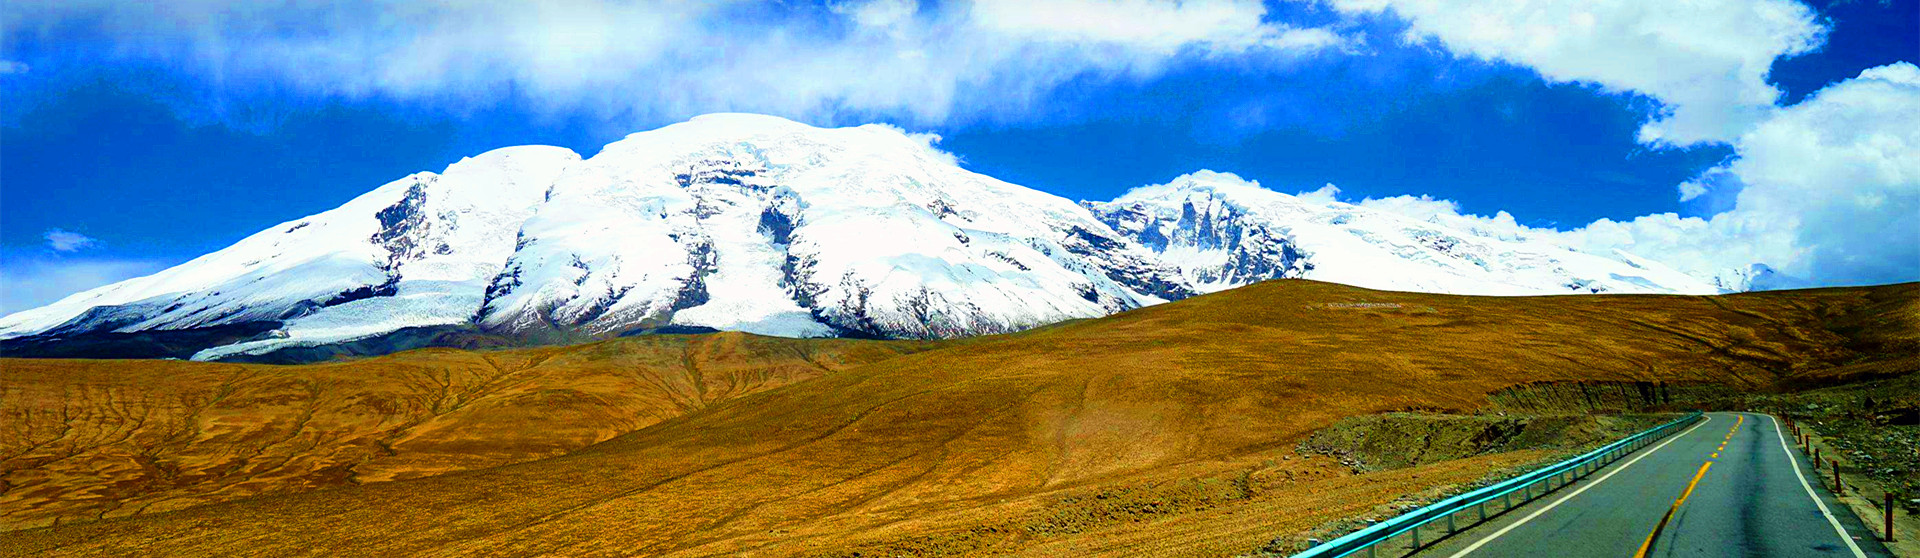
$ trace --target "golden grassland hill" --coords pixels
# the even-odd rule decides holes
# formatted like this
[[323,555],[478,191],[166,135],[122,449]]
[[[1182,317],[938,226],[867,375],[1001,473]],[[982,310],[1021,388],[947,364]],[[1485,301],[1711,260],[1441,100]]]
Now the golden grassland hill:
[[[1342,418],[1405,410],[1471,413],[1489,408],[1491,394],[1544,382],[1708,384],[1739,390],[1768,390],[1783,379],[1906,357],[1882,352],[1915,330],[1916,285],[1695,297],[1669,296],[1470,297],[1374,291],[1306,281],[1275,281],[1098,319],[957,343],[866,362],[774,388],[720,400],[559,456],[422,477],[279,493],[151,513],[0,533],[0,555],[153,555],[296,554],[319,548],[338,555],[792,556],[911,555],[1231,555],[1433,486],[1475,480],[1490,470],[1542,457],[1522,451],[1359,474],[1331,459],[1296,454],[1297,443]],[[566,419],[526,423],[525,430],[568,427]],[[475,437],[461,449],[485,452],[487,437]],[[301,410],[258,410],[293,421]]]
[[730,399],[929,346],[925,344],[827,339],[803,340],[721,334],[632,338],[574,346],[488,352],[425,350],[338,364],[279,366],[159,361],[0,359],[0,528],[10,529],[161,511],[261,494],[418,477],[553,457]]

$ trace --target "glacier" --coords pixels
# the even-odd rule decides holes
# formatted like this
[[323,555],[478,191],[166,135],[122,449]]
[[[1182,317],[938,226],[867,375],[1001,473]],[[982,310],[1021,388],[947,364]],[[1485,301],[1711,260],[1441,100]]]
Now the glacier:
[[549,145],[502,148],[388,183],[333,210],[268,228],[229,247],[160,272],[72,295],[53,304],[0,317],[0,339],[49,339],[103,332],[158,332],[260,322],[272,326],[266,334],[198,350],[195,360],[244,359],[290,348],[323,346],[426,328],[465,331],[528,343],[561,343],[688,327],[798,337],[946,338],[1016,331],[1068,319],[1095,317],[1271,279],[1304,278],[1381,289],[1461,294],[1714,293],[1724,289],[1631,254],[1590,255],[1550,242],[1276,192],[1230,174],[1201,171],[1099,203],[1073,201],[969,171],[921,136],[883,125],[823,129],[767,115],[715,114],[625,137],[589,158]]

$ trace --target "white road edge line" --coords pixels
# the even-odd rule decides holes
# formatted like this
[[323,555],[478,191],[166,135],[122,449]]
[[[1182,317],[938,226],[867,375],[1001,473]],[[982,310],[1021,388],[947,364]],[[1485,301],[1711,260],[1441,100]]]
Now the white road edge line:
[[1774,424],[1776,431],[1776,435],[1789,461],[1790,467],[1807,493],[1856,558],[1866,558],[1865,554],[1843,527],[1835,516],[1818,496],[1807,481],[1785,439],[1777,417],[1766,415]]
[[1507,526],[1485,537],[1452,555],[1448,558],[1461,558],[1514,529],[1538,517],[1591,488],[1598,485],[1675,441],[1710,422],[1714,418],[1708,414],[1703,421],[1649,449],[1617,468],[1542,508]]

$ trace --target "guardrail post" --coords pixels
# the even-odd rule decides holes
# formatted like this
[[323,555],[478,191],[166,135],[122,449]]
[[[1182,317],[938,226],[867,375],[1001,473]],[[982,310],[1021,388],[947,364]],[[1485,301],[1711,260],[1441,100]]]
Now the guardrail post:
[[1419,535],[1419,529],[1420,525],[1416,525],[1410,530],[1412,541],[1412,548],[1418,550],[1421,546]]
[[1448,533],[1453,533],[1457,531],[1457,526],[1456,528],[1454,513],[1450,513],[1446,515]]

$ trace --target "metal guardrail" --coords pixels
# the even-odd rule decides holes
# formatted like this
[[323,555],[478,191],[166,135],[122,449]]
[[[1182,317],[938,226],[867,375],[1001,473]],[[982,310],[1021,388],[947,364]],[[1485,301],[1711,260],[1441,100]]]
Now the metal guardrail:
[[[1460,530],[1457,518],[1465,513],[1470,520],[1463,525],[1470,527],[1572,483],[1639,449],[1702,419],[1700,411],[1636,434],[1581,455],[1496,484],[1452,497],[1362,529],[1296,554],[1293,558],[1340,558],[1364,552],[1367,557],[1376,558],[1382,550],[1416,551],[1422,548],[1422,529],[1432,531],[1428,543]],[[1385,544],[1404,537],[1410,545],[1400,546]]]

